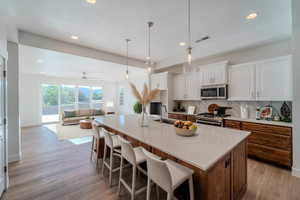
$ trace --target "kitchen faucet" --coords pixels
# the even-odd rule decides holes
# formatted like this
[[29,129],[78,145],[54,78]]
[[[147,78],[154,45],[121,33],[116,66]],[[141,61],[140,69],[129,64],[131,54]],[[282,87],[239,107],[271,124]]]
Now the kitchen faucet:
[[163,107],[165,110],[165,112],[167,112],[167,108],[166,105],[161,104],[160,113],[160,121],[162,124],[163,120]]

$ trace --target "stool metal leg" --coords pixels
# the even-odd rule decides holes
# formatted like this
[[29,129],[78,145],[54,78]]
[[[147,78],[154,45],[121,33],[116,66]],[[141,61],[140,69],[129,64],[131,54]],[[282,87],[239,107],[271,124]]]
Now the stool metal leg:
[[94,143],[95,137],[93,136],[92,142],[91,151],[90,160],[92,160],[94,152]]
[[118,195],[120,195],[121,189],[121,182],[123,170],[123,157],[121,156],[120,172],[119,180],[118,191]]
[[147,185],[147,195],[146,200],[150,200],[151,186],[151,182],[150,178],[148,178]]
[[104,174],[105,163],[107,152],[107,147],[105,144],[104,149],[103,161],[102,168],[102,177]]

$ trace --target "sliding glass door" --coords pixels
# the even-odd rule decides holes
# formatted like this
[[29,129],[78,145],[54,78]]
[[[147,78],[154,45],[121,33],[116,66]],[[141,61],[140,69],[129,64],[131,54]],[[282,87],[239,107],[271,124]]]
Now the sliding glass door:
[[102,87],[81,86],[71,85],[62,85],[42,84],[42,105],[43,103],[42,110],[42,123],[46,123],[55,122],[59,121],[59,114],[65,110],[88,109],[92,108],[99,109],[103,108],[103,91]]
[[68,110],[75,110],[76,108],[76,87],[73,85],[62,85],[61,88],[61,95],[60,93],[61,99],[61,111]]
[[56,85],[42,84],[42,123],[46,123],[59,121],[59,86]]

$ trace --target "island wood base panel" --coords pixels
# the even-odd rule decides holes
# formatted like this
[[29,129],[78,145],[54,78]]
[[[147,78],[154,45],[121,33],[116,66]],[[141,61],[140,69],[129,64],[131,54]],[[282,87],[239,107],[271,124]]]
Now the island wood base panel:
[[[125,134],[115,130],[113,128],[102,125],[102,127],[111,132],[119,135],[125,139],[129,140],[133,146],[141,146],[153,153],[165,159],[170,159],[194,170],[194,177],[193,175],[194,182],[195,200],[237,200],[242,199],[247,189],[247,141],[245,140],[235,147],[232,151],[228,153],[210,168],[208,170],[204,171],[186,162],[175,157],[156,148],[151,146],[151,144],[146,144],[135,139]],[[102,147],[99,152],[103,151]],[[101,152],[100,155],[104,155]]]

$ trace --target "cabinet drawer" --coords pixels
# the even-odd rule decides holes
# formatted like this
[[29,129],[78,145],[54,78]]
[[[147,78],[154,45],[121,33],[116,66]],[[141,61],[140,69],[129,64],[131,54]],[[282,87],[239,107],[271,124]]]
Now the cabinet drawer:
[[240,130],[241,128],[241,122],[240,121],[228,120],[224,120],[224,126],[229,128],[238,129]]
[[243,130],[254,131],[258,131],[268,133],[279,134],[284,135],[291,136],[292,130],[290,127],[286,127],[270,125],[260,124],[247,122],[243,122],[242,124],[242,128]]
[[259,144],[261,145],[265,145],[271,147],[277,148],[285,150],[291,150],[291,137],[289,136],[279,134],[267,133],[259,131],[252,131],[250,136],[248,137],[248,141],[251,143]]
[[275,163],[289,167],[291,167],[292,159],[291,154],[289,151],[281,150],[274,148],[248,142],[248,155],[251,156]]
[[196,117],[193,115],[187,115],[187,121],[196,122]]

